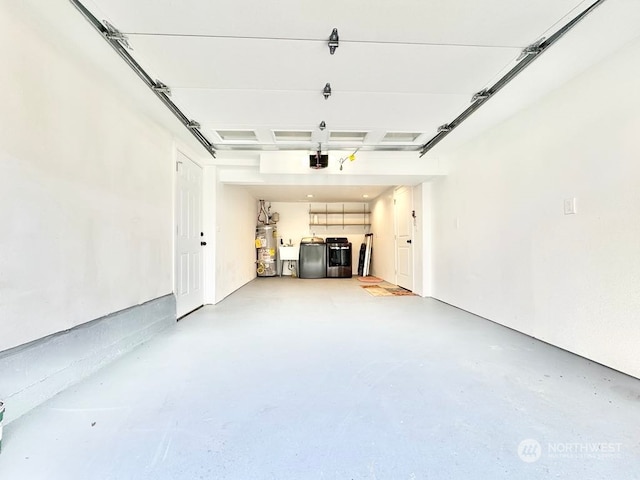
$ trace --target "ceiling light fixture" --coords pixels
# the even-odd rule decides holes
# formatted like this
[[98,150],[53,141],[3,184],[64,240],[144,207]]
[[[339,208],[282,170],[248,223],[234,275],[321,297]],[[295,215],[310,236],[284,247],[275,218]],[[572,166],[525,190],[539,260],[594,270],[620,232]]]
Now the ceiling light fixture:
[[312,198],[315,196],[312,194],[307,194],[306,197],[308,198]]
[[186,126],[190,129],[200,129],[201,127],[201,125],[196,121],[194,120],[190,120]]
[[326,83],[326,84],[323,90],[323,95],[326,101],[331,95],[332,93],[332,91],[330,83]]
[[337,28],[334,28],[330,36],[328,44],[331,56],[335,53],[336,48],[338,48],[339,44],[339,37]]

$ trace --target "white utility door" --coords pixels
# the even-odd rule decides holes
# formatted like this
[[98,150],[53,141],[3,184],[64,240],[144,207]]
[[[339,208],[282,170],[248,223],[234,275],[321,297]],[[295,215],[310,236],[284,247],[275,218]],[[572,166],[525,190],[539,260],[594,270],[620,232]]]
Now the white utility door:
[[202,206],[202,169],[182,153],[178,151],[176,163],[176,209],[175,276],[175,290],[177,306],[177,318],[181,317],[203,305],[203,284],[202,280],[203,262],[202,248],[204,248],[202,235],[202,220],[201,216]]
[[413,231],[412,200],[412,190],[407,187],[402,187],[394,190],[394,204],[396,251],[396,284],[409,290],[413,290],[413,262],[412,235]]

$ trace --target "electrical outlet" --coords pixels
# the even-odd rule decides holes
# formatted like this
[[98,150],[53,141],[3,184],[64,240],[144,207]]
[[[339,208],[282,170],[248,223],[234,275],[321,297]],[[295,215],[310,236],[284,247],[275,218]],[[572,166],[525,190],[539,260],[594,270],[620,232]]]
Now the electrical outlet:
[[564,199],[564,214],[567,215],[577,214],[576,205],[576,199],[575,197],[573,198],[568,198]]

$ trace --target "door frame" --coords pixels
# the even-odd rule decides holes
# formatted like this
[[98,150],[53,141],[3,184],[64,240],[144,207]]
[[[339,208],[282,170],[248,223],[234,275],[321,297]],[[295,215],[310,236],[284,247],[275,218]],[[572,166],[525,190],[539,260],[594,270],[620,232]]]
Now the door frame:
[[179,320],[190,313],[200,308],[204,305],[204,254],[199,255],[200,283],[201,298],[202,302],[199,305],[187,312],[178,312],[178,260],[180,253],[178,250],[178,218],[179,210],[178,201],[179,197],[178,172],[179,164],[183,162],[181,156],[192,164],[201,171],[200,193],[199,197],[200,227],[202,233],[203,229],[203,201],[204,179],[204,169],[202,165],[194,160],[194,156],[188,153],[187,149],[174,144],[174,150],[172,170],[173,174],[173,217],[171,222],[173,245],[172,282],[172,288],[176,302],[176,319]]
[[[397,206],[397,193],[403,190],[406,190],[409,200],[409,209],[414,211],[414,201],[413,188],[409,186],[401,186],[394,188],[393,193],[394,242],[394,282],[399,285],[398,277],[399,271],[399,216]],[[410,268],[411,268],[410,279],[411,284],[409,290],[413,291],[415,286],[415,257],[414,253],[415,247],[415,240],[414,223],[410,222],[409,232],[410,230],[411,249]],[[407,288],[405,285],[403,288]]]

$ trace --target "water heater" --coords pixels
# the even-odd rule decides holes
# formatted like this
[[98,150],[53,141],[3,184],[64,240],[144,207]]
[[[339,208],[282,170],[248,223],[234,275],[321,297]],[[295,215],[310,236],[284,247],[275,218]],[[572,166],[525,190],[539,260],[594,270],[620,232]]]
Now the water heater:
[[277,264],[276,260],[277,248],[277,230],[275,224],[266,225],[260,224],[256,226],[255,244],[256,250],[256,272],[259,277],[272,277],[277,275]]

